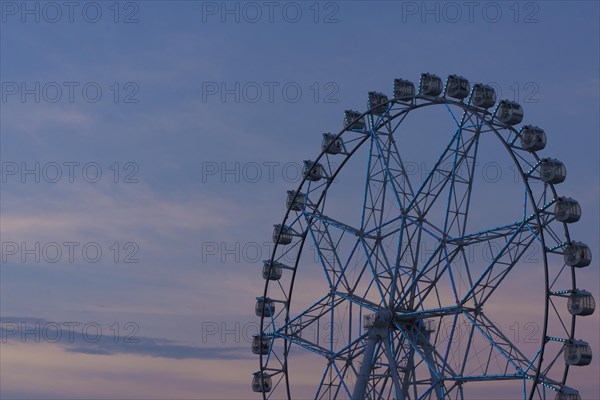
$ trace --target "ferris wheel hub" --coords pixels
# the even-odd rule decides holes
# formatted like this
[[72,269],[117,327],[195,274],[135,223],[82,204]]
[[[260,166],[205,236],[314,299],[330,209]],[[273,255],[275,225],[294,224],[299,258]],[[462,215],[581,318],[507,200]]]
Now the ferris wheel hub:
[[390,326],[393,322],[393,315],[391,311],[387,310],[384,310],[364,316],[364,326],[366,329],[371,328],[381,328]]

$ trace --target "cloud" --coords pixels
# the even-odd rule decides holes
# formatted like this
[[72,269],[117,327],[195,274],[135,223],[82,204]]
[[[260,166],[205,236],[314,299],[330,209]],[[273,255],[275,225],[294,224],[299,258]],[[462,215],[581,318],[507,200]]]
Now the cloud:
[[179,359],[155,357],[133,354],[122,354],[104,355],[65,351],[59,345],[46,343],[33,344],[10,341],[2,345],[2,374],[0,378],[0,397],[14,399],[160,399],[246,399],[250,390],[250,371],[256,367],[256,359],[251,360]]
[[[53,104],[41,103],[28,104],[24,103],[12,104],[9,101],[6,105],[6,115],[10,115],[10,118],[6,118],[3,122],[3,128],[7,134],[20,135],[24,135],[39,145],[43,145],[52,139],[56,131],[61,132],[69,130],[84,132],[92,128],[98,119],[89,110],[75,109],[72,107],[58,107]],[[48,135],[40,135],[41,132]]]
[[36,318],[26,317],[2,317],[0,321],[0,333],[3,343],[9,342],[34,343],[46,342],[56,344],[67,352],[100,355],[132,354],[136,355],[183,360],[189,359],[210,360],[236,360],[252,358],[248,347],[236,346],[223,347],[211,346],[198,346],[182,343],[167,339],[139,336],[134,335],[137,330],[136,325],[130,325],[128,330],[123,325],[122,329],[130,331],[132,335],[122,336],[105,328],[103,333],[102,327],[96,323],[79,324],[71,323],[58,323]]
[[20,196],[8,193],[2,199],[3,214],[2,221],[3,241],[10,240],[50,239],[55,241],[80,239],[97,240],[104,238],[111,240],[121,237],[137,238],[156,237],[163,239],[168,238],[176,238],[182,233],[206,230],[219,230],[235,224],[236,208],[233,204],[225,200],[207,195],[194,194],[184,199],[170,199],[160,195],[142,184],[133,184],[108,190],[93,186],[82,186],[65,183],[63,187],[56,191],[44,191],[45,196]]

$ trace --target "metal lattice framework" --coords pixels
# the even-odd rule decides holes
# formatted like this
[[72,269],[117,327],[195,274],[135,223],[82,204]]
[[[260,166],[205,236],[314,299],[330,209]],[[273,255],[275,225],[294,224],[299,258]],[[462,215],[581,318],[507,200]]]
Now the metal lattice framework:
[[[346,111],[344,129],[336,135],[325,134],[320,155],[313,161],[305,161],[304,178],[296,190],[288,192],[286,214],[273,233],[274,250],[263,266],[264,292],[257,300],[256,313],[260,318],[260,332],[253,341],[253,351],[260,358],[260,369],[254,373],[253,389],[265,399],[295,398],[336,399],[479,399],[470,388],[492,387],[492,381],[510,385],[522,399],[579,399],[578,392],[566,385],[570,367],[590,364],[590,347],[575,336],[575,318],[593,313],[595,305],[592,295],[576,287],[575,270],[589,265],[592,257],[586,244],[571,240],[567,224],[578,221],[582,211],[576,201],[558,196],[555,186],[564,180],[567,172],[560,161],[541,157],[536,153],[546,145],[545,131],[531,125],[515,128],[522,120],[523,109],[510,100],[497,103],[493,89],[451,74],[444,86],[436,75],[422,74],[417,91],[409,81],[395,80],[393,100],[378,92],[369,93],[368,112]],[[494,143],[511,160],[519,177],[522,209],[513,221],[485,229],[470,230],[476,205],[472,196],[482,140]],[[495,292],[532,276],[542,287],[535,305],[541,322],[537,340],[519,344],[502,330],[487,311],[503,300]],[[407,172],[405,161],[410,149],[403,149],[405,120],[431,108],[443,111],[452,127],[432,169],[418,182]],[[331,216],[345,204],[328,204],[337,179],[352,158],[366,162],[364,181],[354,180],[363,193],[359,217],[351,221]],[[321,367],[320,382],[295,396],[292,359],[309,354],[312,368]],[[292,297],[301,279],[322,280],[324,291],[299,310],[293,307]],[[533,266],[522,261],[533,245],[542,250],[539,264]],[[488,249],[488,259],[473,259],[470,250],[478,246]],[[301,296],[312,297],[317,285],[305,284]],[[301,276],[302,268],[312,268],[310,275]],[[316,252],[312,260],[308,255],[309,246]]]

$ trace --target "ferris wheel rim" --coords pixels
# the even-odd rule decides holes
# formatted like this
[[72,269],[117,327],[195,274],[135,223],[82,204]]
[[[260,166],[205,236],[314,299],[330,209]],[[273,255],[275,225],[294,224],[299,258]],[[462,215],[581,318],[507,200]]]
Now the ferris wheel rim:
[[[518,137],[518,131],[512,126],[494,121],[493,114],[486,109],[482,109],[463,102],[449,99],[445,97],[436,97],[416,95],[411,100],[409,106],[387,119],[385,123],[390,123],[403,115],[424,107],[440,105],[454,105],[471,114],[475,115],[491,129],[504,146],[518,170],[531,202],[535,204],[533,193],[524,171],[516,158],[513,146],[506,142],[497,129],[509,130]],[[372,125],[369,130],[365,130],[364,138],[351,152],[347,154],[331,176],[327,180],[315,206],[319,207],[323,198],[333,183],[334,179],[344,166],[378,128]],[[549,312],[548,306],[550,301],[547,250],[545,244],[545,230],[540,230],[543,254],[545,297],[544,326],[542,338],[546,338]],[[304,231],[299,242],[299,250],[296,256],[291,280],[289,287],[285,318],[287,324],[290,320],[290,307],[292,300],[299,260],[301,259],[308,232]],[[535,393],[543,361],[546,341],[542,340],[541,353],[537,363],[535,380],[528,398],[532,399]],[[285,369],[284,373],[288,398],[291,398],[289,378],[287,367],[288,350],[284,352],[285,362]],[[346,133],[353,130],[350,125],[340,130],[335,136],[333,140],[341,138]],[[280,226],[284,226],[289,219],[292,209],[288,206]],[[260,338],[265,334],[265,315],[260,317]],[[359,115],[361,119],[368,116],[375,117],[373,112],[377,107],[373,107]],[[309,179],[304,175],[296,189],[296,196]],[[325,157],[328,149],[324,148],[314,160],[316,164]],[[271,254],[271,261],[276,258],[277,250],[280,245],[276,239]],[[544,226],[540,216],[542,212],[535,206],[535,217],[540,226]],[[263,299],[268,298],[270,282],[267,278],[263,292]],[[564,231],[567,242],[571,242],[568,226],[563,222]],[[574,314],[571,318],[571,338],[574,334],[576,316]],[[575,290],[575,269],[571,267],[572,281],[572,289]],[[553,195],[556,199],[557,193],[554,184],[548,184]],[[388,107],[399,102],[397,99],[391,99],[385,103]],[[262,353],[260,359],[260,371],[265,371]],[[568,364],[561,382],[565,383],[568,372]],[[541,160],[536,151],[530,152],[537,161]],[[423,103],[417,104],[416,100],[423,100]],[[263,398],[267,398],[263,392]],[[333,142],[328,147],[332,146]]]

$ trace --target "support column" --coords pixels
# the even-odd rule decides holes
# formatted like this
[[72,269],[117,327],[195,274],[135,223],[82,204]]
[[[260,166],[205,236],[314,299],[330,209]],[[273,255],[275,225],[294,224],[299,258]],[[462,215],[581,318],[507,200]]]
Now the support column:
[[367,343],[359,372],[352,396],[352,400],[364,400],[366,393],[368,381],[373,365],[373,358],[375,349],[379,340],[378,335],[370,332],[367,339]]

